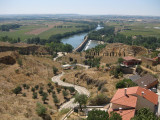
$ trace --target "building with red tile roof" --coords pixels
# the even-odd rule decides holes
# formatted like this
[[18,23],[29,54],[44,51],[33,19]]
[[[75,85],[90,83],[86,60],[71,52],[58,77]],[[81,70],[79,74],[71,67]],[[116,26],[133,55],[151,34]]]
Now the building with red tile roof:
[[121,89],[118,89],[117,91],[111,100],[111,106],[109,110],[109,112],[113,111],[119,113],[122,117],[123,120],[130,120],[133,116],[134,118],[135,111],[145,107],[150,109],[153,112],[155,112],[155,108],[158,104],[158,95],[151,91],[147,89],[143,88],[136,86],[138,87],[133,87]]
[[141,60],[139,60],[131,56],[127,56],[122,58],[124,59],[123,64],[126,66],[132,66],[137,65],[141,63]]

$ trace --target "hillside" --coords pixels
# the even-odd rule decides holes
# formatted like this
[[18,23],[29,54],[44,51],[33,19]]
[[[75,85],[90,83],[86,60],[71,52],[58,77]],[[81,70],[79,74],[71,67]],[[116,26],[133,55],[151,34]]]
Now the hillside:
[[[36,91],[38,94],[38,98],[33,100],[32,95],[32,87],[36,87],[34,86],[37,85],[40,87],[44,87],[43,88],[46,93],[48,88],[49,88],[47,84],[48,84],[53,76],[53,66],[58,67],[60,73],[61,71],[60,63],[54,62],[49,58],[44,57],[40,56],[24,55],[20,55],[19,53],[9,51],[11,52],[0,52],[0,110],[1,120],[16,120],[20,119],[27,120],[35,120],[41,119],[36,113],[36,103],[39,102],[43,103],[42,99],[37,90]],[[56,107],[50,94],[49,93],[48,99],[46,102],[45,106],[47,107],[47,111],[52,113],[54,113],[57,111],[57,107]],[[55,93],[60,100],[60,104],[64,102],[65,101],[63,97],[62,92],[60,92],[60,94],[56,92],[56,88],[61,88],[60,86],[56,86],[56,85],[52,83],[53,88],[55,92]],[[11,91],[17,87],[17,86],[21,86],[22,88],[22,92],[16,96],[16,95]],[[29,89],[28,90],[23,88],[24,84],[28,85]],[[5,57],[9,61],[2,62]],[[13,61],[12,64],[7,64]],[[23,96],[25,92],[26,96],[27,97]]]

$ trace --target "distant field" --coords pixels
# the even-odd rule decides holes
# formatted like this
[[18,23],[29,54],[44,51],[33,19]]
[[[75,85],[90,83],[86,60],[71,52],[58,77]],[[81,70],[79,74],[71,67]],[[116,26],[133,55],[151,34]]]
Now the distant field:
[[114,26],[119,29],[122,29],[120,33],[121,33],[127,36],[141,35],[144,36],[151,36],[160,37],[160,29],[156,29],[153,27],[160,27],[160,22],[155,23],[151,22],[153,23],[149,22],[122,22],[124,23],[120,22],[110,22],[106,24],[113,26]]
[[[36,20],[32,21],[34,20],[24,20],[22,21],[17,21],[9,22],[5,22],[6,25],[7,24],[15,23],[19,24],[24,25],[19,28],[14,30],[8,31],[10,32],[4,31],[0,31],[0,37],[3,36],[7,36],[17,39],[19,37],[22,39],[20,40],[24,40],[28,38],[39,36],[40,38],[47,39],[52,35],[58,34],[62,34],[66,32],[76,31],[77,30],[82,28],[77,28],[74,26],[79,25],[83,25],[79,23],[62,22],[56,21]],[[54,27],[58,25],[67,26],[73,26],[70,28],[56,28]],[[0,25],[4,24],[4,23],[0,23]]]

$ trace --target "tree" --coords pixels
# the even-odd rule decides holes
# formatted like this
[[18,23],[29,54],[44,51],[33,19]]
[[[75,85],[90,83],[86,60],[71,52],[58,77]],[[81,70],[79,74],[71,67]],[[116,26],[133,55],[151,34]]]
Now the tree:
[[118,58],[118,63],[120,64],[125,60],[123,58]]
[[44,96],[43,95],[42,100],[44,103],[45,104],[46,99],[47,101],[47,96]]
[[18,87],[17,87],[13,90],[14,91],[12,92],[16,94],[17,97],[17,94],[21,93],[22,89],[19,85]]
[[35,85],[35,89],[38,90],[39,86],[40,85]]
[[49,88],[52,84],[50,83],[48,83]]
[[23,84],[23,88],[25,89],[27,85],[25,84]]
[[68,87],[68,91],[69,89],[70,93],[74,93],[75,92],[75,88],[73,87]]
[[124,79],[120,81],[116,84],[116,88],[118,89],[119,88],[124,88],[137,86],[136,82],[135,84],[131,79]]
[[35,92],[35,88],[32,87],[31,91],[34,92]]
[[54,88],[54,86],[51,85],[50,88],[52,91]]
[[36,111],[38,115],[42,117],[43,116],[45,115],[47,110],[45,106],[38,102],[36,105]]
[[57,92],[60,93],[61,89],[59,88],[57,88]]
[[54,65],[53,67],[53,73],[56,75],[58,71],[58,70]]
[[81,111],[82,109],[82,105],[86,106],[88,98],[87,95],[83,94],[77,94],[75,97],[75,98],[74,102],[79,104]]
[[59,103],[59,101],[57,97],[54,97],[54,103],[57,103],[55,104]]
[[31,98],[36,99],[37,97],[37,92],[33,92],[33,97]]
[[43,95],[42,100],[44,103],[45,104],[46,99],[47,101],[48,94],[44,92],[42,93],[42,97]]
[[149,108],[141,108],[143,109],[139,109],[136,114],[133,118],[130,119],[132,120],[160,120],[160,118],[159,118],[152,112],[151,112]]
[[110,115],[110,116],[109,120],[122,120],[122,117],[120,116],[121,115],[115,112],[111,112]]
[[64,98],[67,96],[68,96],[68,92],[64,90],[63,89],[63,93],[62,91]]
[[40,89],[39,92],[40,95],[44,94],[43,93],[43,89]]
[[28,84],[26,87],[26,88],[28,91],[30,87],[29,86]]
[[103,111],[99,110],[92,109],[94,110],[90,111],[89,111],[87,120],[108,120],[109,116],[108,112]]
[[51,89],[47,89],[47,90],[49,94],[53,91]]

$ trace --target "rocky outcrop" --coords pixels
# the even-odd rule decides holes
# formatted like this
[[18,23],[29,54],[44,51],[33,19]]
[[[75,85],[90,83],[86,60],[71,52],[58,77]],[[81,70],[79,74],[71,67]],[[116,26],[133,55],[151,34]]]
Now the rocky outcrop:
[[114,57],[118,57],[133,56],[139,56],[143,55],[148,54],[148,50],[146,48],[139,46],[132,46],[121,43],[111,43],[113,44],[108,44],[102,51],[98,52],[94,51],[94,50],[89,53],[89,55],[100,56]]

